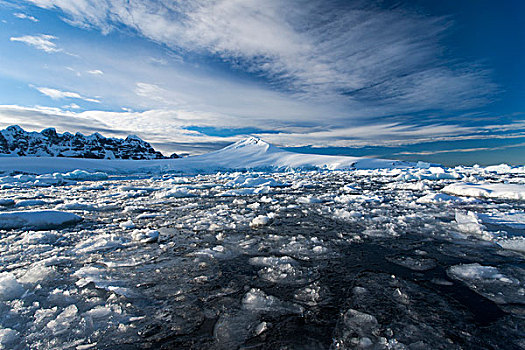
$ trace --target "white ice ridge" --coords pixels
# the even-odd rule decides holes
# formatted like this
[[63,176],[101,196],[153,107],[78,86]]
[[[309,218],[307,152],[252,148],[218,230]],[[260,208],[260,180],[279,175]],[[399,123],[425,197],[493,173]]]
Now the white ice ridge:
[[356,169],[401,168],[411,167],[410,163],[399,161],[358,157],[303,154],[286,151],[274,146],[254,137],[250,137],[219,150],[207,154],[176,159],[150,160],[119,160],[39,157],[0,157],[0,172],[11,173],[16,171],[29,173],[44,174],[58,172],[70,172],[78,169],[91,172],[101,171],[113,174],[175,172],[192,173],[211,173],[224,170],[245,169],[256,169],[267,170],[292,168],[337,170]]

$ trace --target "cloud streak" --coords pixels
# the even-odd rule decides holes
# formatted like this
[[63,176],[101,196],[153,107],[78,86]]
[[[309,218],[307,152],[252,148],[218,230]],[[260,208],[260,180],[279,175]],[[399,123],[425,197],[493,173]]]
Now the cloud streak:
[[85,97],[75,92],[62,91],[57,89],[50,88],[44,87],[33,87],[41,93],[53,99],[53,100],[66,99],[70,98],[79,99],[89,102],[100,103],[100,100],[95,99],[93,98]]
[[488,71],[475,65],[454,63],[444,57],[440,41],[452,23],[445,18],[428,17],[398,9],[384,9],[361,2],[346,4],[330,1],[288,1],[268,0],[263,2],[255,0],[180,1],[176,2],[144,0],[127,1],[119,0],[27,0],[41,8],[59,9],[67,15],[67,21],[76,26],[99,29],[106,34],[123,26],[131,28],[141,35],[183,53],[188,52],[217,57],[228,63],[234,68],[255,74],[266,80],[269,86],[302,99],[345,104],[354,109],[372,105],[390,106],[391,113],[406,113],[432,109],[455,110],[475,107],[489,102],[497,88],[490,80]]
[[37,22],[39,22],[39,20],[33,16],[25,14],[26,13],[14,13],[13,15],[18,18],[21,19],[26,19],[36,23]]
[[29,35],[17,37],[11,37],[9,41],[16,42],[20,42],[33,47],[39,50],[46,51],[44,52],[51,53],[59,52],[61,51],[53,41],[59,38],[52,35],[44,34],[37,35]]

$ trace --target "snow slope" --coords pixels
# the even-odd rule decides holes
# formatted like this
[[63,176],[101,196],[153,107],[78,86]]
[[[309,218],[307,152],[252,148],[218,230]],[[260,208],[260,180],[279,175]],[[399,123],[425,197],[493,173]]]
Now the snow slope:
[[78,169],[91,172],[100,171],[115,174],[172,172],[195,173],[208,173],[226,170],[259,169],[270,170],[294,168],[341,170],[350,169],[403,168],[411,167],[410,163],[398,161],[357,157],[302,154],[285,151],[254,137],[250,137],[219,150],[204,155],[194,156],[178,159],[142,160],[120,160],[30,157],[0,158],[0,171],[4,173],[22,172],[40,174],[59,172],[68,172]]

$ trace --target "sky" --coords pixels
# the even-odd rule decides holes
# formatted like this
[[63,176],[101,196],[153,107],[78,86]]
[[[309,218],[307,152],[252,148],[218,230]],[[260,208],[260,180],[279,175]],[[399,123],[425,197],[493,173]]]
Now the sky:
[[525,10],[525,1],[458,0],[365,1],[299,0],[155,0],[0,0],[0,127],[16,124],[31,132],[54,126],[59,132],[100,133],[111,138],[136,134],[165,154],[199,154],[223,147],[247,135],[254,135],[278,146],[299,152],[367,156],[409,160],[421,160],[449,165],[464,164],[525,164],[525,23],[520,19]]

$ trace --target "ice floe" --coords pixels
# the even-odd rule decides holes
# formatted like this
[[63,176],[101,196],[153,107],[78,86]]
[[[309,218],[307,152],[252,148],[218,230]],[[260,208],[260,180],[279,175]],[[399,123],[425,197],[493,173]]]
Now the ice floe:
[[499,199],[521,200],[525,200],[525,185],[515,184],[491,183],[461,183],[455,183],[448,185],[442,189],[443,192],[455,195],[464,196],[481,197]]
[[23,228],[31,230],[41,230],[61,227],[61,226],[74,224],[79,222],[83,219],[75,214],[67,212],[52,210],[37,210],[33,211],[13,211],[0,213],[0,229],[16,229]]

